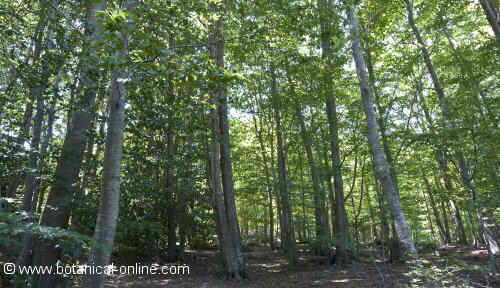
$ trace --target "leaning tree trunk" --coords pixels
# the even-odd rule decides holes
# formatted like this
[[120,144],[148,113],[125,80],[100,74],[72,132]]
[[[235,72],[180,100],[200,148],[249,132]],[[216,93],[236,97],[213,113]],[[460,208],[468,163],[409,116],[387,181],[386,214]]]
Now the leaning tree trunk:
[[352,41],[352,48],[358,76],[360,83],[360,87],[364,111],[366,116],[368,127],[368,140],[374,163],[375,173],[382,186],[385,195],[388,201],[391,212],[394,218],[396,231],[398,236],[409,254],[413,254],[417,253],[411,234],[402,209],[395,185],[391,176],[391,172],[390,167],[387,162],[381,144],[378,130],[379,128],[377,123],[373,96],[368,81],[367,70],[364,58],[361,51],[360,38],[358,27],[358,21],[352,7],[348,7],[348,12]]
[[[123,153],[123,144],[125,120],[125,106],[127,95],[126,84],[123,80],[129,77],[128,72],[123,67],[116,67],[113,72],[111,86],[111,92],[108,99],[108,107],[110,107],[103,165],[103,176],[101,198],[94,235],[94,240],[89,257],[89,265],[103,267],[109,264],[111,254],[113,247],[119,211],[120,181],[121,160]],[[122,48],[115,53],[116,58],[122,65],[127,62],[128,39],[128,34],[126,30],[121,33]],[[89,274],[86,279],[86,287],[96,288],[100,288],[104,287],[105,274]],[[134,10],[134,0],[129,0],[127,4],[127,10]]]

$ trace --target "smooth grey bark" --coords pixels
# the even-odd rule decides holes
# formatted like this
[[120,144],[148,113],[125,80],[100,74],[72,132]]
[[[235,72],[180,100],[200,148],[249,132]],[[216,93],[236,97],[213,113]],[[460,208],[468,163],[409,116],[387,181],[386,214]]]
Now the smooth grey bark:
[[[366,45],[366,55],[368,75],[368,79],[370,84],[370,88],[375,98],[375,104],[377,108],[378,113],[377,122],[379,126],[382,145],[387,162],[390,168],[390,175],[394,184],[395,189],[397,197],[400,198],[399,184],[395,164],[394,158],[391,149],[386,132],[386,122],[387,120],[385,107],[381,105],[378,91],[376,89],[375,83],[375,79],[376,79],[371,56],[371,50],[369,45]],[[397,233],[393,233],[393,239],[390,243],[391,259],[392,262],[399,261],[401,253],[400,249],[400,245],[398,245]],[[392,231],[395,232],[394,217],[392,217]]]
[[235,252],[235,258],[236,256],[238,270],[241,278],[247,278],[246,264],[241,249],[241,240],[239,224],[238,222],[234,188],[230,147],[229,122],[228,115],[227,98],[226,91],[224,88],[223,98],[219,107],[222,140],[221,147],[221,165],[222,171],[223,187],[230,230],[233,235],[233,248]]
[[460,244],[465,245],[469,244],[468,243],[462,218],[460,212],[459,207],[456,200],[451,199],[450,202],[451,207],[453,210],[453,214],[457,228],[457,233],[458,239]]
[[178,192],[179,221],[178,219],[179,227],[179,239],[180,245],[179,250],[181,254],[179,255],[181,259],[183,259],[185,246],[188,239],[193,233],[193,220],[188,212],[189,204],[190,199],[194,199],[194,169],[193,171],[194,154],[193,135],[191,131],[188,135],[187,144],[186,155],[184,159],[186,167],[183,171],[181,181],[182,184]]
[[[176,99],[176,93],[173,81],[167,81],[168,85],[166,92],[167,102],[169,107],[167,107],[167,121],[168,121],[165,133],[166,143],[166,152],[165,181],[165,194],[167,205],[167,223],[168,243],[167,260],[170,262],[175,262],[178,258],[176,243],[177,243],[177,235],[176,231],[177,225],[177,219],[176,214],[177,206],[176,199],[177,193],[176,189],[177,183],[177,173],[175,167],[177,144],[175,143],[176,131],[175,132],[176,121],[174,107]],[[175,35],[172,33],[169,40],[169,46],[171,49],[175,49]]]
[[[305,181],[304,180],[303,157],[301,153],[298,153],[298,164],[299,168],[298,169],[300,172],[300,180],[301,186],[300,184],[301,200],[301,208],[302,216],[301,214],[302,234],[302,239],[300,240],[309,240],[308,233],[308,229],[306,211],[306,192],[304,186]],[[299,234],[299,239],[300,237],[300,232]]]
[[328,208],[330,214],[331,234],[331,239],[335,239],[336,233],[335,213],[336,208],[335,195],[333,179],[333,169],[330,167],[329,162],[330,159],[328,146],[332,143],[327,143],[325,148],[323,149],[324,157],[323,155],[324,161],[325,173],[324,178],[325,184],[328,190],[328,199],[329,203]]
[[348,14],[349,20],[353,54],[359,81],[360,89],[363,102],[363,108],[366,116],[368,128],[368,140],[374,163],[375,173],[379,181],[381,182],[385,197],[387,198],[392,215],[394,218],[396,231],[400,241],[402,242],[406,249],[405,253],[413,254],[417,253],[410,231],[403,212],[394,182],[391,176],[390,167],[386,160],[381,144],[375,110],[374,108],[375,104],[368,80],[367,70],[364,58],[361,51],[360,38],[358,27],[358,21],[352,7],[348,7]]
[[[23,204],[22,209],[28,213],[33,210],[33,196],[37,187],[37,177],[39,177],[40,139],[41,139],[42,127],[45,112],[44,109],[43,93],[46,87],[33,87],[32,92],[36,101],[36,113],[34,119],[32,137],[30,147],[29,165],[29,170],[25,179]],[[44,86],[47,84],[40,84]]]
[[325,256],[329,254],[329,232],[328,219],[326,214],[325,201],[325,195],[320,183],[320,178],[318,166],[313,154],[312,147],[312,141],[311,136],[305,125],[305,120],[300,107],[297,107],[297,116],[304,147],[310,170],[311,170],[311,175],[313,187],[313,195],[315,211],[315,216],[316,238],[319,244],[317,254]]
[[[96,55],[95,41],[100,37],[100,27],[96,18],[96,11],[103,10],[106,5],[106,0],[91,2],[87,14],[87,44],[88,58],[82,59],[84,63],[81,75],[82,93],[77,103],[65,138],[55,173],[55,180],[47,200],[47,205],[43,212],[40,223],[45,226],[63,228],[67,227],[71,209],[71,205],[75,187],[79,174],[87,130],[94,115],[93,109],[97,87],[97,83],[95,77],[99,74],[95,65]],[[39,239],[34,248],[34,264],[50,266],[56,264],[60,251],[52,241]],[[34,275],[34,286],[38,288],[49,288],[58,287],[62,284],[60,275]]]
[[331,9],[331,0],[321,0],[319,5],[321,32],[321,42],[322,58],[327,64],[327,69],[324,80],[325,92],[326,112],[328,119],[330,138],[330,143],[332,167],[334,184],[335,197],[330,197],[331,205],[335,207],[335,215],[334,219],[335,227],[336,251],[337,263],[341,264],[347,262],[347,250],[349,250],[349,241],[351,237],[348,228],[348,219],[345,206],[344,188],[342,174],[342,165],[340,155],[340,143],[336,99],[335,95],[333,95],[330,72],[332,71],[331,46],[331,25],[330,21],[331,17],[330,13]]
[[[226,278],[235,279],[246,278],[246,266],[241,249],[241,239],[235,202],[232,168],[230,149],[229,126],[227,102],[227,91],[224,83],[217,81],[212,90],[212,104],[217,107],[211,110],[212,128],[212,140],[210,152],[212,189],[215,196],[215,203],[218,216],[219,234],[222,251],[225,259],[225,270]],[[213,2],[210,6],[211,12],[220,16],[210,24],[209,33],[209,48],[210,58],[219,69],[224,69],[224,48],[223,19],[221,13],[225,7]]]
[[[354,236],[357,244],[361,243],[360,242],[359,235],[359,218],[361,211],[362,203],[364,195],[363,182],[361,182],[360,189],[360,198],[358,207],[356,210],[356,207],[353,194],[356,183],[358,166],[358,157],[356,151],[355,152],[356,156],[355,157],[354,163],[352,180],[351,182],[349,194],[351,199],[352,206],[354,214],[353,220]],[[364,180],[363,178],[362,181]]]
[[[117,66],[112,70],[111,89],[108,99],[109,114],[105,147],[103,166],[103,175],[101,196],[92,246],[88,261],[89,265],[103,267],[109,264],[115,237],[119,211],[120,186],[121,182],[120,171],[121,173],[121,162],[123,154],[123,144],[125,124],[125,106],[127,97],[126,80],[129,76],[128,71],[122,66]],[[116,59],[123,65],[127,61],[128,53],[128,33],[129,25],[122,25],[123,31],[119,34],[122,44],[121,48],[115,54]],[[86,287],[95,288],[100,288],[104,287],[105,274],[89,274],[86,278]],[[129,11],[133,12],[135,8],[135,0],[128,0],[126,6]]]
[[[174,137],[175,137],[173,129],[172,130],[173,123],[169,123],[166,134],[167,141],[166,145],[167,155],[167,161],[165,169],[165,194],[167,202],[167,219],[168,241],[167,261],[171,262],[175,262],[178,258],[176,245],[177,241],[176,230],[177,225],[176,222],[176,182],[175,161],[176,145]],[[169,119],[171,122],[173,119]]]
[[495,35],[497,40],[499,40],[500,38],[500,12],[495,1],[497,0],[479,0],[480,4],[483,9],[487,19]]
[[[268,133],[267,135],[269,139],[270,143],[270,164],[272,177],[274,196],[276,200],[276,208],[279,226],[278,224],[278,231],[275,232],[280,234],[280,240],[284,239],[283,235],[283,231],[282,227],[284,226],[283,219],[282,207],[281,202],[279,180],[279,175],[276,174],[277,169],[275,152],[277,155],[277,150],[275,146],[275,142],[274,139],[277,138],[274,134],[274,108],[272,106],[269,114],[268,112],[268,118],[266,122],[268,127],[267,131]],[[279,248],[282,248],[282,244],[281,244]]]
[[288,264],[293,267],[297,261],[295,237],[292,207],[288,186],[288,175],[286,165],[286,154],[281,120],[280,101],[277,91],[276,75],[274,70],[272,67],[271,76],[272,77],[271,90],[272,98],[276,127],[277,145],[276,145],[278,160],[278,180],[281,210],[281,222],[282,248],[287,258]]
[[221,250],[224,262],[225,278],[231,278],[239,274],[237,272],[234,250],[232,248],[232,236],[229,230],[224,198],[222,187],[220,160],[221,155],[220,146],[218,142],[220,125],[219,122],[219,115],[217,109],[212,108],[210,113],[211,117],[211,122],[212,138],[209,147],[209,163],[210,181],[209,181],[214,198],[214,204],[218,234],[219,248]]
[[273,186],[268,164],[267,154],[265,150],[263,135],[262,131],[263,127],[262,122],[262,118],[259,118],[260,124],[260,129],[257,122],[257,118],[254,116],[253,118],[255,130],[260,147],[261,156],[262,164],[264,169],[264,173],[266,181],[268,202],[269,230],[268,229],[269,237],[269,242],[271,250],[275,250],[274,237],[274,219],[273,198]]

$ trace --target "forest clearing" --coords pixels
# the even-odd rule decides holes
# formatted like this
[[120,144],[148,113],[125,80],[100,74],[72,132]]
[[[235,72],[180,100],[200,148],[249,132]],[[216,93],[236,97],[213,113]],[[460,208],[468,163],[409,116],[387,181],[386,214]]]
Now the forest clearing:
[[489,287],[500,287],[500,4],[498,0],[206,0],[1,0],[0,13],[0,288],[133,287],[273,287]]

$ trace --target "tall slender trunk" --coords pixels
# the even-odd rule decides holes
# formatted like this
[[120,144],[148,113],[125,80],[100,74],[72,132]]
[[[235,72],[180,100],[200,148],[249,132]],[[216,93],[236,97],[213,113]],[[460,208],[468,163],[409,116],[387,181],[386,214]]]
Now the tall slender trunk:
[[467,239],[463,222],[458,205],[456,201],[456,200],[451,199],[453,200],[450,200],[450,204],[453,210],[455,222],[457,227],[457,233],[458,239],[460,244],[467,245]]
[[[119,202],[121,178],[120,180],[121,163],[123,152],[123,143],[125,124],[125,105],[127,97],[126,83],[122,80],[129,77],[128,71],[122,67],[117,67],[112,71],[111,90],[108,99],[108,107],[110,107],[103,165],[103,175],[101,196],[94,235],[94,239],[88,260],[89,264],[93,266],[103,267],[109,264],[114,242],[119,211]],[[123,44],[122,48],[116,52],[115,57],[122,64],[126,63],[128,51],[128,35],[127,31],[121,31],[120,37]],[[86,279],[86,287],[96,288],[100,288],[104,287],[105,274],[89,274]],[[129,11],[135,10],[135,0],[128,0],[126,6]]]
[[303,161],[303,157],[301,153],[299,153],[298,156],[298,163],[300,174],[300,182],[301,202],[302,222],[301,220],[302,228],[302,233],[303,237],[302,240],[309,240],[308,233],[307,234],[308,229],[306,211],[306,192],[304,186],[304,176]]
[[361,171],[362,183],[364,183],[366,195],[366,200],[368,208],[369,216],[371,220],[370,224],[371,236],[371,241],[374,241],[376,237],[376,226],[373,224],[376,223],[375,217],[375,213],[373,210],[372,202],[371,200],[368,182],[365,178],[364,167],[364,163]]
[[[222,213],[226,215],[218,220],[227,222],[221,223],[221,235],[224,240],[223,253],[226,254],[226,276],[229,278],[246,278],[246,266],[241,249],[241,239],[235,202],[230,146],[229,126],[226,88],[223,83],[219,82],[213,91],[212,101],[217,107],[212,113],[214,146],[218,146],[217,149],[213,149],[214,159],[218,163],[213,163],[211,167],[219,166],[220,175],[222,180],[222,195],[215,197],[222,201],[223,206],[217,206],[219,216],[220,218]],[[209,45],[210,57],[219,69],[224,69],[224,47],[223,24],[222,15],[210,25]],[[213,13],[218,14],[222,12],[224,7],[216,3],[212,3],[210,8]],[[220,193],[219,187],[215,187],[214,193]],[[220,176],[216,174],[211,178]]]
[[255,115],[253,118],[255,130],[260,147],[262,164],[263,165],[266,184],[267,196],[268,200],[269,232],[269,242],[271,250],[275,250],[274,239],[274,222],[273,201],[273,186],[269,169],[268,164],[267,154],[265,150],[264,141],[262,133],[263,126],[262,125],[262,120],[263,119],[259,118],[261,124],[259,129]]
[[[37,188],[37,178],[39,178],[39,170],[40,142],[42,130],[42,126],[45,112],[44,109],[44,102],[42,97],[45,87],[36,87],[31,89],[36,101],[36,113],[34,119],[34,123],[30,148],[29,165],[30,171],[27,172],[24,189],[23,210],[30,213],[33,209],[33,196]],[[45,86],[47,84],[40,84]]]
[[290,266],[294,267],[297,261],[294,226],[291,201],[289,193],[287,169],[286,164],[284,141],[281,119],[281,114],[279,102],[279,97],[277,93],[276,75],[273,69],[271,72],[272,81],[271,86],[272,99],[276,126],[277,142],[278,168],[279,175],[278,179],[281,208],[282,226],[281,225],[282,245],[282,250],[284,251]]
[[[175,132],[176,121],[174,109],[176,98],[176,93],[173,81],[167,81],[168,85],[166,89],[166,94],[168,106],[167,109],[167,117],[166,138],[167,151],[165,171],[165,194],[167,205],[167,212],[168,247],[167,258],[168,262],[174,262],[178,259],[177,246],[177,235],[176,230],[177,228],[176,209],[177,211],[176,196],[177,177],[175,167],[175,161],[177,146],[175,142]],[[172,33],[169,40],[169,45],[170,49],[175,49],[176,40],[175,39],[175,35]]]
[[376,116],[374,109],[374,102],[372,92],[369,86],[366,66],[364,58],[361,52],[360,37],[358,30],[358,20],[353,11],[353,7],[348,7],[348,14],[351,26],[352,48],[358,76],[360,83],[360,87],[364,111],[367,119],[368,129],[368,140],[371,152],[372,152],[375,169],[375,173],[382,185],[385,196],[388,200],[391,211],[395,221],[395,226],[398,237],[405,247],[408,253],[413,254],[417,253],[405,216],[401,207],[399,198],[395,184],[391,176],[390,167],[386,160],[380,141]]
[[189,206],[189,200],[194,198],[194,192],[193,191],[195,188],[193,184],[194,182],[193,158],[194,154],[193,147],[193,134],[188,134],[186,154],[184,161],[186,163],[186,167],[182,174],[183,176],[181,181],[182,184],[178,192],[179,196],[178,204],[179,206],[179,241],[180,245],[179,250],[181,254],[179,256],[183,259],[184,254],[184,250],[186,246],[186,242],[192,233],[192,221],[189,214],[188,210]]
[[340,155],[340,144],[336,98],[332,91],[331,78],[330,74],[332,70],[331,47],[330,43],[331,39],[331,28],[330,19],[332,18],[329,11],[331,11],[331,0],[322,0],[319,4],[321,31],[321,42],[322,58],[327,64],[327,70],[325,74],[324,84],[325,92],[326,112],[328,119],[330,138],[331,158],[334,183],[335,199],[335,203],[332,202],[331,205],[335,205],[335,231],[337,262],[340,264],[347,262],[347,252],[349,245],[350,236],[348,228],[348,220],[345,207],[344,188],[342,174],[342,165]]
[[[379,94],[376,88],[375,83],[376,79],[372,61],[370,45],[366,45],[366,58],[367,62],[368,78],[371,90],[375,98],[375,104],[377,108],[378,113],[377,122],[379,126],[382,145],[387,162],[390,168],[390,175],[394,184],[395,189],[397,197],[400,198],[399,184],[398,181],[394,158],[389,144],[388,138],[386,134],[386,122],[387,120],[385,108],[380,102]],[[391,261],[399,261],[400,255],[400,244],[398,246],[397,233],[393,233],[394,238],[390,245],[391,251]],[[392,231],[395,232],[394,217],[392,217]]]
[[[277,169],[275,152],[277,152],[275,146],[273,129],[273,125],[272,119],[274,118],[272,109],[269,114],[270,114],[268,121],[269,125],[268,130],[268,136],[270,140],[270,164],[272,176],[273,187],[273,191],[275,191],[274,196],[276,198],[277,214],[279,224],[278,226],[279,230],[278,231],[280,236],[280,240],[282,243],[284,238],[283,235],[283,231],[282,227],[284,226],[283,221],[282,207],[281,202],[279,181],[279,177],[276,172],[279,169]],[[282,244],[280,244],[280,248],[282,248]]]
[[[58,79],[55,84],[53,88],[53,96],[49,107],[47,113],[47,126],[46,133],[42,142],[41,147],[41,156],[40,173],[43,173],[46,165],[47,164],[46,157],[51,149],[51,143],[53,135],[53,128],[55,120],[56,105],[59,98],[59,92],[58,85],[60,81]],[[37,191],[39,195],[34,195],[34,198],[37,198],[37,204],[35,208],[37,213],[41,213],[43,202],[46,183],[42,183],[45,185],[41,185]]]
[[[174,137],[175,137],[172,127],[175,124],[169,122],[166,134],[167,141],[166,145],[167,155],[167,161],[165,169],[165,195],[167,202],[167,219],[168,241],[168,245],[167,260],[170,262],[175,262],[178,258],[176,245],[177,241],[176,230],[177,227],[176,222],[176,185],[175,160],[176,146]],[[173,121],[173,119],[169,119],[169,121]]]
[[327,215],[326,215],[324,190],[321,188],[319,170],[312,151],[312,142],[310,134],[305,125],[305,120],[300,107],[297,107],[297,115],[304,147],[311,172],[313,188],[313,196],[315,209],[316,239],[319,244],[318,251],[315,251],[320,255],[328,255],[329,251],[329,231]]

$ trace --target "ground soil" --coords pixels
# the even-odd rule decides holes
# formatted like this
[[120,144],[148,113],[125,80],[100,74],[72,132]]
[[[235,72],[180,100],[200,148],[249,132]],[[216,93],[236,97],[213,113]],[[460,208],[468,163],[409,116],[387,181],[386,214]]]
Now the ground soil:
[[[325,258],[314,256],[304,248],[299,254],[299,263],[294,268],[290,268],[281,254],[266,247],[253,247],[250,251],[245,253],[248,264],[249,279],[234,281],[224,280],[218,271],[217,259],[215,251],[204,250],[188,251],[183,263],[190,265],[190,274],[181,276],[116,275],[109,278],[105,287],[125,287],[148,288],[166,287],[179,288],[247,288],[268,287],[272,288],[307,287],[457,287],[500,287],[500,280],[498,276],[487,272],[487,253],[485,249],[462,248],[450,245],[435,250],[420,254],[424,267],[432,267],[424,271],[435,271],[425,275],[429,278],[438,277],[441,284],[431,284],[427,281],[413,282],[417,277],[405,274],[409,271],[408,263],[388,263],[382,259],[378,259],[373,251],[365,248],[365,252],[348,266],[342,267],[331,265]],[[166,263],[157,263],[162,266]]]

